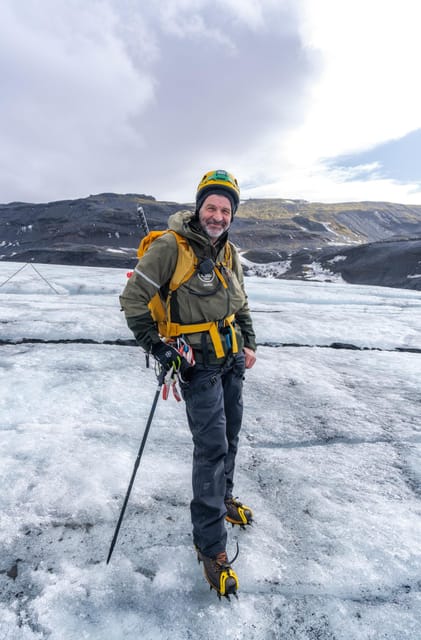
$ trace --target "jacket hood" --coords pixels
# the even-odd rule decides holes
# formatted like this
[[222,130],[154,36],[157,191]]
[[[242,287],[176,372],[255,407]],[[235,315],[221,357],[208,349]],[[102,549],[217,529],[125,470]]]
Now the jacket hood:
[[168,228],[176,232],[185,237],[189,238],[190,229],[189,224],[195,217],[195,213],[191,211],[187,210],[181,210],[171,215],[168,220]]

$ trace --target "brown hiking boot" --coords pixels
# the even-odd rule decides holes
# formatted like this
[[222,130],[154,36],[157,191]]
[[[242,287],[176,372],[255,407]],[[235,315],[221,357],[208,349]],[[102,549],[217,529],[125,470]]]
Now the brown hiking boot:
[[198,563],[203,562],[204,566],[204,574],[211,588],[216,590],[219,598],[223,595],[229,599],[229,595],[236,595],[239,586],[238,577],[232,568],[225,551],[219,553],[213,557],[206,556],[199,550],[197,550]]
[[225,519],[233,525],[238,525],[245,529],[245,525],[251,525],[253,520],[253,512],[250,507],[243,504],[237,499],[231,498],[225,500],[225,504],[227,511]]

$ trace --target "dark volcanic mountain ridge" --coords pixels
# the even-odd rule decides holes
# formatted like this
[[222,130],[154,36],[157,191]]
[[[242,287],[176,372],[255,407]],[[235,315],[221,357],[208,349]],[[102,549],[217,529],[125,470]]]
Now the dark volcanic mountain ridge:
[[[243,253],[246,272],[285,278],[317,278],[317,272],[324,272],[324,280],[340,276],[350,282],[421,289],[421,207],[381,202],[340,203],[336,204],[311,203],[303,200],[251,199],[242,202],[229,235]],[[136,211],[140,204],[144,209],[150,229],[165,228],[169,215],[182,208],[192,210],[194,205],[157,201],[149,195],[103,193],[85,198],[40,204],[18,202],[0,205],[0,259],[9,261],[85,265],[130,268],[134,266],[136,250],[143,231]]]

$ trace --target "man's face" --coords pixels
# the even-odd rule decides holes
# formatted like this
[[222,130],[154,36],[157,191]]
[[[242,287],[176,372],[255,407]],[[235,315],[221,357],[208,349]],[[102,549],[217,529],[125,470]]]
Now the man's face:
[[230,226],[231,222],[231,204],[229,198],[222,195],[211,194],[207,197],[199,211],[199,221],[202,228],[214,243]]

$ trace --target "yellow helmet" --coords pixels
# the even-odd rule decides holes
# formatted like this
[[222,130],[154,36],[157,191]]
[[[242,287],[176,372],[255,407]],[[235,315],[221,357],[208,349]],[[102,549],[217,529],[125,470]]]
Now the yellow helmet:
[[198,212],[207,196],[213,193],[223,195],[229,198],[231,204],[232,214],[234,215],[238,207],[240,199],[240,191],[238,183],[235,177],[231,174],[224,170],[214,170],[206,173],[203,177],[198,186],[196,196],[196,209]]

